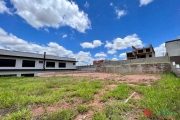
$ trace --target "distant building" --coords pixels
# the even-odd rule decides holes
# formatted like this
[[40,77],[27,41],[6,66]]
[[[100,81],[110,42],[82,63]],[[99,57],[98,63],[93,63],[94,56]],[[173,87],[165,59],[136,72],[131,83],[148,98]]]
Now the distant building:
[[102,63],[106,60],[95,60],[97,61],[93,61],[93,66],[97,67],[101,65],[101,63]]
[[166,51],[166,55],[169,56],[171,62],[175,62],[176,64],[180,64],[180,38],[179,38],[175,40],[168,41],[165,43]]
[[134,48],[136,47],[132,46],[132,52],[128,52],[126,53],[127,59],[128,60],[133,59],[144,58],[155,57],[155,52],[153,47],[150,43],[149,47],[145,48]]
[[47,72],[56,71],[63,71],[72,70],[76,70],[76,59],[74,58],[67,58],[49,55],[43,54],[39,54],[24,52],[19,52],[15,51],[5,50],[0,49],[0,75],[5,75],[30,76],[37,76],[38,73],[44,72],[49,71]]

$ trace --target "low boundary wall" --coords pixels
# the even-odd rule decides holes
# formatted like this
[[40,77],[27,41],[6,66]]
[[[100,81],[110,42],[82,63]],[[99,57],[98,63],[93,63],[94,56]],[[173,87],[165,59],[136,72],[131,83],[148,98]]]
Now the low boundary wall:
[[85,65],[83,66],[76,66],[76,69],[80,71],[96,71],[96,67],[93,65]]
[[160,63],[169,63],[170,61],[168,56],[161,56],[163,57],[158,57],[144,58],[137,59],[127,60],[112,61],[105,60],[102,64],[101,62],[101,66],[116,65],[132,64],[145,64]]
[[128,64],[113,66],[105,66],[97,67],[96,70],[97,72],[101,72],[116,73],[159,73],[170,72],[171,70],[171,64],[169,63],[158,63],[154,64]]

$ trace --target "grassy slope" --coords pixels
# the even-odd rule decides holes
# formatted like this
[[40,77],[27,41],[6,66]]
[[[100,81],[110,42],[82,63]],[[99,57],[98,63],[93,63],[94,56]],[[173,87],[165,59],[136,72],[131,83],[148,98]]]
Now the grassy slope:
[[[74,119],[77,114],[86,112],[89,108],[83,104],[93,100],[95,94],[108,84],[100,80],[89,81],[88,79],[84,78],[61,77],[41,78],[17,78],[12,77],[8,78],[0,78],[0,113],[3,113],[0,118],[7,120],[13,119],[18,120],[23,118],[31,120],[32,116],[30,111],[34,106],[39,105],[43,106],[61,104],[61,101],[64,100],[72,102],[76,97],[83,102],[79,105],[77,109],[71,109],[63,110],[41,116],[41,119],[64,119],[69,120]],[[157,117],[159,111],[167,110],[171,113],[176,113],[176,118],[180,120],[180,79],[171,74],[164,74],[162,80],[154,83],[151,87],[144,86],[134,87],[129,86],[125,84],[119,84],[117,88],[104,94],[104,95],[100,100],[104,102],[110,100],[112,101],[104,107],[103,111],[94,110],[96,111],[93,116],[93,120],[100,120],[111,119],[116,120],[128,118],[127,113],[131,113],[135,114],[139,119],[148,119],[143,116],[143,110],[147,108],[152,110]],[[141,100],[137,100],[131,99],[128,103],[124,104],[123,102],[130,94],[130,90],[132,90],[141,93],[143,97]],[[136,114],[137,112],[140,114]],[[56,90],[53,89],[56,88]]]

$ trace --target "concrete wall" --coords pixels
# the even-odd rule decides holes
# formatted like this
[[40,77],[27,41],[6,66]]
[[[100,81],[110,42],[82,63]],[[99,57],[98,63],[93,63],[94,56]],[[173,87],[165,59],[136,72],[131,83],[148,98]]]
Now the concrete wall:
[[80,71],[96,71],[96,66],[92,65],[85,65],[83,66],[76,66],[76,69]]
[[97,72],[101,72],[116,73],[155,73],[170,72],[171,70],[171,64],[169,63],[159,63],[155,64],[127,64],[115,66],[105,66],[97,67],[96,70]]
[[80,71],[96,71],[96,68],[81,68]]
[[171,65],[171,68],[173,69],[171,69],[174,74],[178,77],[180,77],[180,65],[175,63],[174,61]]
[[107,61],[107,60],[103,63],[100,65],[105,66],[117,65],[132,64],[144,64],[159,63],[169,63],[169,57],[168,56],[164,56],[162,57],[158,57],[144,58],[137,59],[127,60],[113,61]]
[[180,56],[180,40],[176,40],[178,41],[167,42],[166,45],[166,50],[168,54],[168,56]]
[[180,77],[180,68],[175,68],[175,67],[172,69],[174,74],[178,77]]

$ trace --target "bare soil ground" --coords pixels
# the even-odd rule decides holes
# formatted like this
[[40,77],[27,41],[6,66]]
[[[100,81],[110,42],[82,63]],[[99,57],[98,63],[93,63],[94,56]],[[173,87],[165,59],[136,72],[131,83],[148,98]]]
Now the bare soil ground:
[[58,73],[48,74],[43,75],[40,77],[44,77],[61,76],[67,76],[80,77],[78,76],[85,77],[89,77],[91,79],[100,79],[105,80],[116,81],[129,84],[130,85],[138,85],[143,83],[147,85],[151,85],[151,83],[162,78],[161,77],[160,75],[146,74],[138,74],[132,75],[120,74],[106,73],[90,72],[83,72],[85,73],[81,72],[79,73],[77,72],[73,73],[71,72],[67,73],[69,72],[64,73],[60,72],[59,73],[57,72]]

